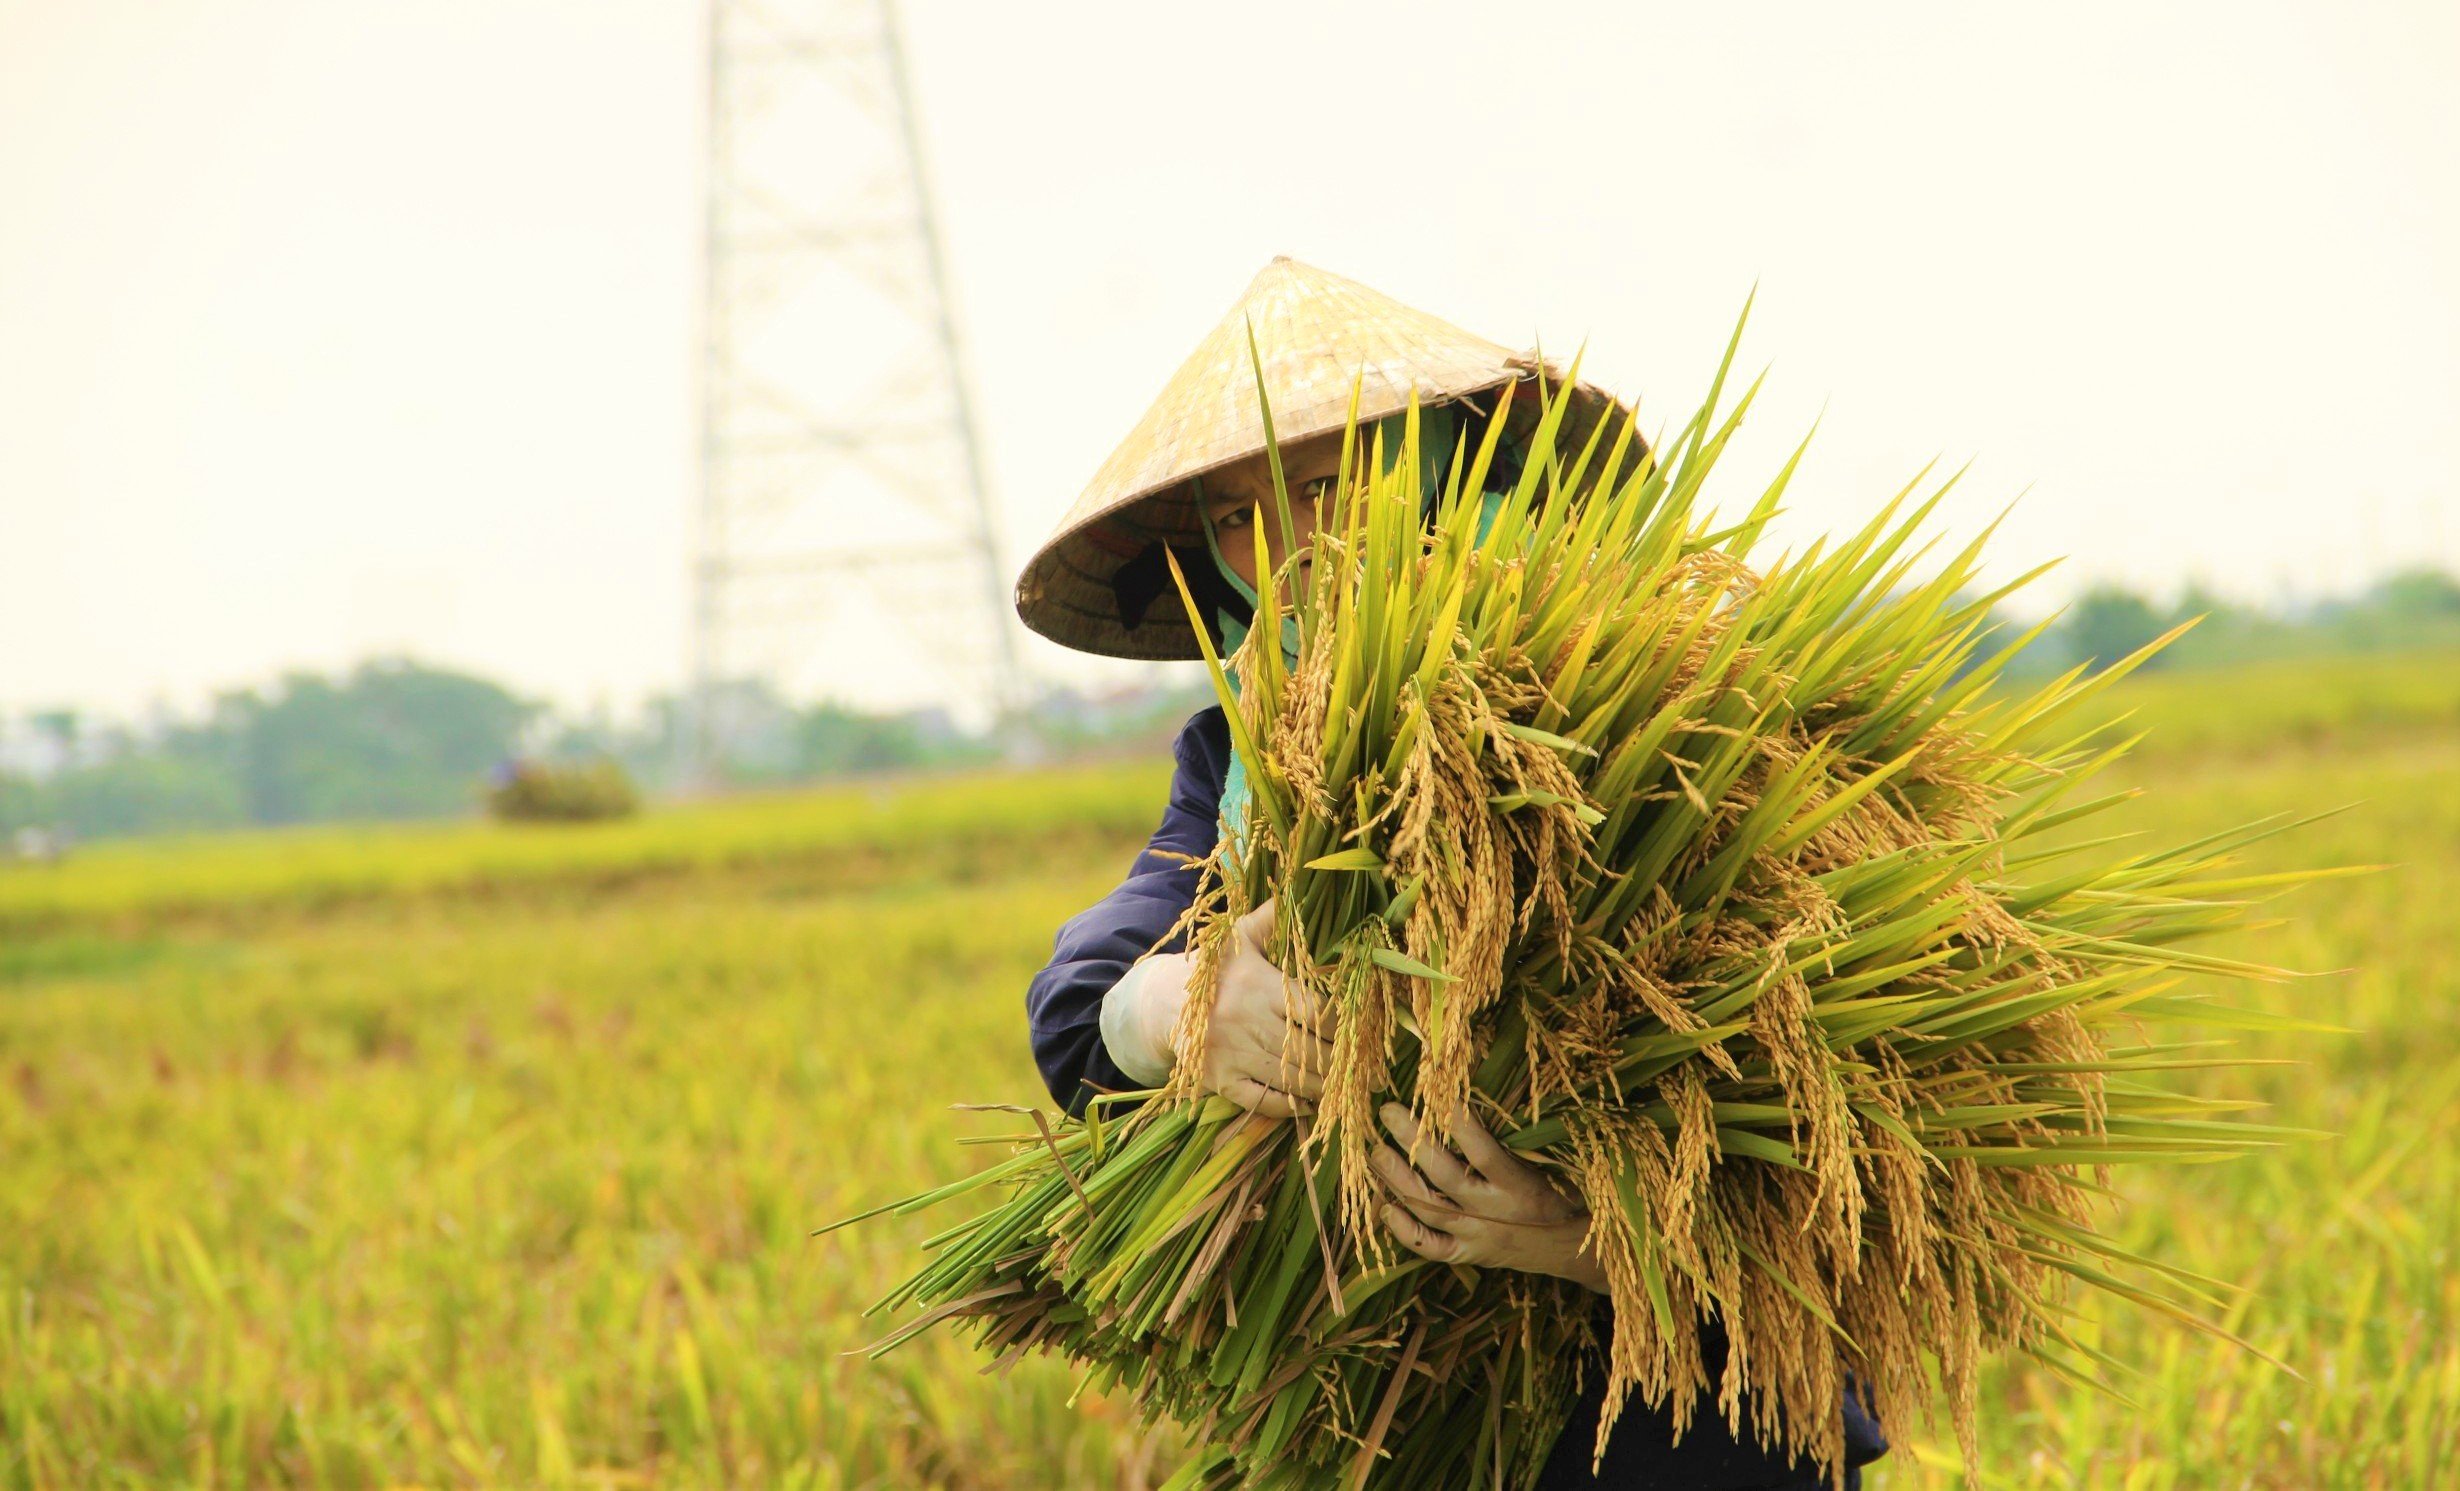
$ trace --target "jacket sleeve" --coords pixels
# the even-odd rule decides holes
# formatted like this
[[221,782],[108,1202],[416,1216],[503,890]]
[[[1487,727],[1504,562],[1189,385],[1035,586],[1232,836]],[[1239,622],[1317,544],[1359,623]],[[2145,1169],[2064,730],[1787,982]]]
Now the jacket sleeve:
[[1165,936],[1197,895],[1201,871],[1168,855],[1206,856],[1216,847],[1220,793],[1228,759],[1227,721],[1217,705],[1193,715],[1174,743],[1175,769],[1162,819],[1122,882],[1099,902],[1060,925],[1049,963],[1031,979],[1025,997],[1035,1061],[1053,1098],[1072,1116],[1098,1091],[1140,1087],[1120,1070],[1103,1044],[1099,1024],[1102,997],[1147,951],[1183,951],[1184,936]]

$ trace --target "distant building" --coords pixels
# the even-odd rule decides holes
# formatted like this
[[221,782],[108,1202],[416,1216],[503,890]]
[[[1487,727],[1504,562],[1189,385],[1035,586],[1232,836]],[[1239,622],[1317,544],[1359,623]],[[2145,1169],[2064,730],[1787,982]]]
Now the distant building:
[[0,713],[0,774],[14,775],[38,782],[45,781],[74,764],[75,737],[73,731],[63,732],[55,726],[56,715],[11,714]]
[[19,828],[8,840],[12,858],[33,863],[55,863],[63,857],[66,849],[66,837],[50,829],[29,826]]
[[928,747],[939,748],[956,744],[970,738],[969,732],[964,729],[951,711],[937,704],[908,709],[899,717],[914,730],[918,742]]
[[1214,697],[1203,679],[1141,682],[1081,688],[1062,685],[1050,689],[1033,702],[1033,716],[1039,728],[1056,740],[1086,742],[1141,734],[1163,724],[1173,726]]

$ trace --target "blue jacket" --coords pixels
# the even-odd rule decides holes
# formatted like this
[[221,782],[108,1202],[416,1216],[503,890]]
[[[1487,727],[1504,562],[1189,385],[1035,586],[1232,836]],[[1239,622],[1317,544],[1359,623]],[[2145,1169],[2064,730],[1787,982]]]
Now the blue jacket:
[[[1103,1046],[1098,1022],[1102,996],[1147,951],[1183,951],[1184,938],[1163,939],[1197,895],[1202,871],[1165,855],[1207,856],[1217,843],[1219,799],[1231,752],[1226,719],[1217,704],[1200,710],[1184,725],[1175,742],[1176,767],[1161,823],[1115,890],[1059,927],[1051,960],[1029,983],[1026,999],[1032,1048],[1048,1089],[1067,1111],[1078,1114],[1095,1091],[1136,1088]],[[1669,1418],[1636,1401],[1627,1404],[1614,1430],[1601,1471],[1593,1477],[1588,1464],[1605,1376],[1601,1360],[1587,1376],[1589,1388],[1539,1482],[1539,1491],[1606,1486],[1622,1491],[1787,1491],[1829,1484],[1808,1468],[1790,1465],[1746,1439],[1736,1440],[1712,1410],[1698,1415],[1680,1444],[1674,1444]],[[1849,1397],[1846,1412],[1847,1454],[1856,1465],[1883,1454],[1888,1444],[1860,1403]],[[1719,1370],[1722,1340],[1712,1343],[1710,1371]],[[1601,1338],[1611,1321],[1600,1318]],[[1601,1317],[1612,1308],[1601,1298]]]

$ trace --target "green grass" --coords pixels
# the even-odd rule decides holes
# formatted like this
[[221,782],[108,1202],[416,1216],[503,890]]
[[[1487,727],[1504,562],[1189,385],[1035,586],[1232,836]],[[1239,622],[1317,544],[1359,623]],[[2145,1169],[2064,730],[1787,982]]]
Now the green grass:
[[800,793],[750,794],[603,823],[506,825],[479,820],[407,825],[350,825],[166,840],[115,841],[88,847],[58,866],[0,865],[0,932],[109,921],[224,917],[262,911],[319,913],[362,902],[443,895],[617,891],[644,881],[732,871],[780,872],[835,867],[854,880],[883,861],[934,857],[955,875],[973,852],[1079,850],[1145,831],[1170,772],[1166,756],[1157,764],[1057,769],[1020,777],[982,772],[906,777]]
[[2263,662],[2235,668],[2152,672],[2098,707],[2106,717],[2129,716],[2131,729],[2150,731],[2137,755],[2148,763],[2211,755],[2335,749],[2352,742],[2379,744],[2392,735],[2443,739],[2460,730],[2460,651],[2431,651]]
[[[1021,992],[1059,921],[1109,888],[1159,811],[1166,761],[1143,765],[772,798],[665,813],[604,830],[386,829],[110,847],[51,870],[0,870],[0,1485],[526,1483],[1024,1488],[1152,1485],[1171,1465],[1172,1443],[1138,1437],[1117,1400],[1068,1400],[1066,1376],[1042,1362],[990,1379],[961,1344],[925,1336],[876,1365],[846,1354],[887,1329],[856,1312],[907,1267],[927,1218],[808,1239],[817,1223],[956,1174],[993,1153],[954,1142],[1004,1124],[948,1103],[1043,1100],[1024,1044]],[[2167,1168],[2129,1177],[2124,1240],[2256,1289],[2235,1327],[2299,1373],[2121,1314],[2101,1344],[2144,1369],[2128,1409],[2019,1370],[1993,1382],[1984,1438],[1992,1487],[2426,1487],[2460,1470],[2460,924],[2460,663],[2429,658],[2143,680],[2121,700],[2153,727],[2126,824],[2166,842],[2275,809],[2349,808],[2262,851],[2266,863],[2394,862],[2385,873],[2315,884],[2282,905],[2289,922],[2237,949],[2332,974],[2248,993],[2241,1002],[2348,1026],[2347,1034],[2246,1034],[2241,1050],[2296,1063],[2212,1076],[2203,1086],[2265,1097],[2265,1119],[2337,1135],[2229,1166]],[[1877,1488],[1959,1486],[1954,1449],[1905,1424]]]

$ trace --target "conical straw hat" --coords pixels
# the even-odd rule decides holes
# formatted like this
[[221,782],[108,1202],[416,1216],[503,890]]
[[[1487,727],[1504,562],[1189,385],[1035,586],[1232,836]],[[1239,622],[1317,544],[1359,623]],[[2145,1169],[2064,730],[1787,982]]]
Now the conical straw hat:
[[[1540,372],[1537,360],[1472,334],[1349,280],[1280,256],[1255,277],[1239,301],[1179,369],[1022,571],[1014,591],[1018,613],[1031,629],[1076,650],[1129,658],[1178,659],[1202,655],[1176,593],[1163,595],[1132,627],[1122,619],[1112,582],[1119,569],[1154,543],[1202,542],[1189,479],[1265,450],[1266,438],[1248,339],[1251,324],[1276,433],[1283,445],[1344,427],[1356,378],[1360,423],[1406,410],[1413,391],[1422,407],[1477,395]],[[1616,406],[1609,396],[1585,385],[1576,394],[1571,423],[1583,430]],[[1550,389],[1561,375],[1551,365],[1543,369]]]

